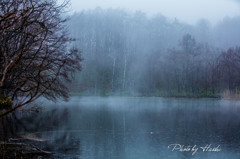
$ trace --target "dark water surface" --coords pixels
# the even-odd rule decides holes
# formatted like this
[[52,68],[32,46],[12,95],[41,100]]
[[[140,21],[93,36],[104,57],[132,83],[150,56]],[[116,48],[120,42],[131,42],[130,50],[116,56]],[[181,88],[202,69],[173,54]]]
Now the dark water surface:
[[[40,137],[47,140],[42,148],[46,150],[54,151],[63,158],[100,159],[240,159],[240,102],[236,101],[217,100],[209,99],[176,99],[154,98],[125,98],[115,97],[111,98],[89,97],[80,98],[74,97],[69,102],[53,103],[42,101],[43,108],[40,113],[18,115],[24,126],[18,133],[32,137]],[[170,146],[172,144],[177,144],[174,150],[174,145]],[[180,144],[184,149],[179,149]],[[187,149],[188,145],[190,149]]]

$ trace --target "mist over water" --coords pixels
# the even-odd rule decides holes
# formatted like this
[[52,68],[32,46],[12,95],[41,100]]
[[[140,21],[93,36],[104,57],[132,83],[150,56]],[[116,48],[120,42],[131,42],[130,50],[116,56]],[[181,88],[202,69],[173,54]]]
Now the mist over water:
[[[113,97],[109,98],[93,97],[82,97],[84,98],[73,97],[69,102],[51,103],[43,101],[44,108],[40,113],[25,115],[18,115],[25,128],[18,129],[18,134],[39,137],[48,140],[43,144],[41,144],[42,148],[48,150],[55,150],[57,156],[64,158],[105,159],[144,159],[171,158],[178,159],[193,158],[191,159],[204,158],[210,159],[220,158],[224,159],[228,158],[235,159],[239,158],[240,130],[240,117],[239,115],[240,111],[239,102],[235,102],[222,100],[202,99],[175,99],[153,98],[133,98]],[[220,145],[221,152],[203,152],[199,150],[194,156],[191,152],[184,152],[174,151],[167,147],[171,144],[179,144],[187,146],[189,145],[201,147],[211,144],[213,148]]]

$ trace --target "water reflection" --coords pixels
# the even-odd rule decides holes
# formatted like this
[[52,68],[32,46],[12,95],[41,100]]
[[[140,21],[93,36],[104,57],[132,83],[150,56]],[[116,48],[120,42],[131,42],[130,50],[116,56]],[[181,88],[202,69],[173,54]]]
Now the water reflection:
[[[181,159],[190,158],[195,159],[202,158],[206,159],[219,158],[217,159],[226,158],[237,159],[240,155],[240,107],[239,102],[233,101],[212,100],[208,99],[204,100],[178,99],[144,98],[89,98],[72,98],[70,102],[57,104],[51,103],[45,104],[41,113],[18,115],[25,127],[17,130],[19,134],[30,134],[35,137],[40,137],[46,139],[41,148],[54,151],[63,158],[105,159],[157,159],[162,158]],[[194,155],[190,152],[181,152],[168,149],[168,145],[176,143],[187,146],[204,146],[208,144],[215,146],[221,145],[221,152],[205,152],[199,151]]]

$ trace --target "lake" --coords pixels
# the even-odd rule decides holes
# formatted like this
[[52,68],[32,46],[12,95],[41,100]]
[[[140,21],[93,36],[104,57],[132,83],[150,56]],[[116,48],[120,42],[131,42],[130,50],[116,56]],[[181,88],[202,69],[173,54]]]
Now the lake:
[[67,102],[63,102],[55,103],[42,100],[37,103],[43,106],[42,110],[38,113],[25,113],[17,115],[21,124],[17,130],[20,135],[36,138],[42,138],[46,140],[41,146],[42,149],[56,152],[56,157],[65,158],[98,159],[240,159],[240,102],[214,99],[185,99],[163,98],[108,97],[73,97]]

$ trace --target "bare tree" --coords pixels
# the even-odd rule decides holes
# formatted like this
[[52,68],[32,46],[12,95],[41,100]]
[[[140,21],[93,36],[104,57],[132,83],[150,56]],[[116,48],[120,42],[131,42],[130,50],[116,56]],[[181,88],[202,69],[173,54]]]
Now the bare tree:
[[236,89],[239,89],[240,83],[240,47],[235,47],[237,48],[230,48],[226,51],[222,52],[222,53],[219,58],[219,62],[216,68],[220,70],[220,80],[222,89],[232,91],[236,91]]
[[74,72],[81,69],[81,58],[78,50],[70,47],[73,39],[69,38],[64,25],[65,19],[63,19],[61,15],[62,11],[69,2],[65,2],[61,5],[57,5],[57,0],[2,0],[0,3],[0,93],[4,97],[9,97],[15,102],[11,109],[0,115],[0,117],[4,116],[14,111],[18,108],[32,102],[42,96],[43,96],[51,100],[55,100],[60,97],[67,99],[68,97],[68,89],[66,84],[71,81]]

